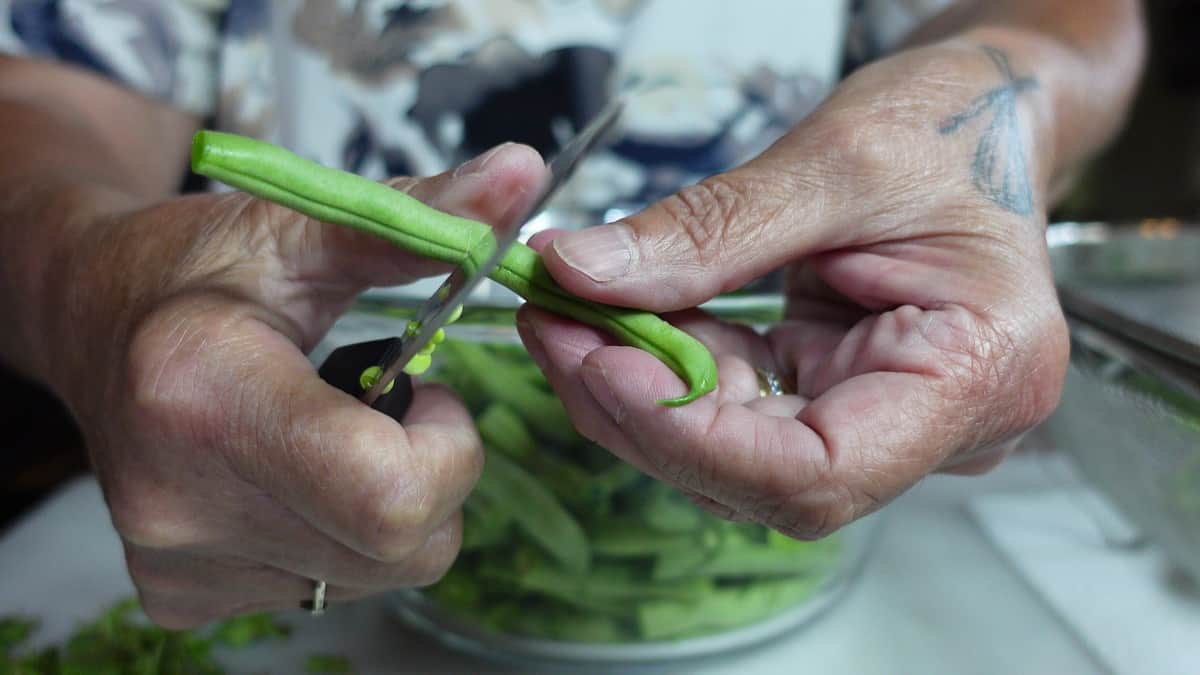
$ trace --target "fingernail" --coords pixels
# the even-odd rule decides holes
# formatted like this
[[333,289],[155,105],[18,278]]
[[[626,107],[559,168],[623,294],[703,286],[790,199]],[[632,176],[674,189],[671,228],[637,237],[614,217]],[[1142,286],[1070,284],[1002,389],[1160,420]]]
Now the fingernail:
[[634,255],[634,243],[630,228],[622,222],[588,228],[557,237],[550,244],[564,263],[596,282],[608,282],[626,275],[631,268]]
[[611,385],[606,372],[602,367],[588,365],[584,365],[580,371],[584,381],[585,385],[600,405],[611,418],[619,424],[624,414],[624,409],[613,393]]
[[454,170],[452,175],[457,178],[481,174],[485,172],[487,166],[502,150],[513,143],[503,143],[494,147],[482,154],[460,165]]

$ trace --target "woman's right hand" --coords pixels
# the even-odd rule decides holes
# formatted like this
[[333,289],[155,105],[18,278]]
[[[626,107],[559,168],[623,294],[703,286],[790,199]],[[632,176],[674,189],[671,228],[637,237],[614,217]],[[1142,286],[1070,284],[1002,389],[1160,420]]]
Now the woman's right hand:
[[[405,282],[441,270],[367,236],[313,221],[269,203],[236,193],[178,198],[91,224],[69,249],[56,285],[59,308],[45,334],[55,335],[51,383],[80,424],[145,612],[160,625],[179,629],[240,612],[296,607],[312,596],[313,580],[328,581],[330,602],[436,581],[454,559],[460,542],[460,506],[482,469],[482,450],[469,414],[451,391],[437,385],[420,385],[402,425],[320,380],[305,355],[364,287]],[[395,179],[390,184],[442,210],[486,221],[500,218],[542,176],[543,162],[530,148],[506,144],[452,172],[428,179]]]

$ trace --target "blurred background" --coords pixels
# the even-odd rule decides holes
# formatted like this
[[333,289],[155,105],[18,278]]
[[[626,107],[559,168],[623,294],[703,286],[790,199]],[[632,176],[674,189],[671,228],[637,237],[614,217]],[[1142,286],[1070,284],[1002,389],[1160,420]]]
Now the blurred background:
[[1146,5],[1151,38],[1149,60],[1139,95],[1127,127],[1113,145],[1088,168],[1069,197],[1052,216],[1052,220],[1124,220],[1148,217],[1175,217],[1194,221],[1200,213],[1200,50],[1196,46],[1200,28],[1200,4],[1191,0],[1147,0]]
[[[1050,220],[1120,220],[1172,217],[1186,223],[1200,221],[1200,51],[1195,47],[1200,30],[1200,4],[1192,0],[1148,0],[1146,5],[1151,36],[1151,48],[1148,68],[1128,125],[1118,139],[1082,173],[1073,192],[1054,212]],[[0,527],[64,480],[87,469],[81,441],[66,412],[45,393],[0,367],[0,432],[6,451],[0,455]]]
[[[1149,62],[1127,125],[1108,148],[1082,168],[1071,190],[1049,215],[1052,264],[1072,329],[1072,362],[1059,412],[1028,436],[1019,455],[985,477],[926,479],[867,523],[842,552],[813,544],[818,565],[800,572],[834,589],[863,569],[861,588],[805,638],[741,658],[739,673],[778,673],[778,663],[844,663],[846,656],[876,669],[834,668],[854,672],[894,672],[898,662],[914,672],[964,672],[1022,672],[1033,662],[1047,672],[1194,672],[1200,617],[1200,216],[1200,1],[1145,0],[1150,39]],[[565,228],[620,217],[686,182],[752,154],[795,121],[783,114],[745,118],[724,89],[704,89],[704,106],[677,102],[660,84],[620,142],[594,157],[541,221]],[[32,507],[88,467],[84,444],[69,415],[50,395],[0,367],[0,534],[18,534],[62,502],[62,497],[34,513]],[[12,596],[41,609],[53,586],[75,611],[128,584],[116,550],[103,553],[108,517],[93,483],[91,498],[56,513],[78,536],[53,535],[47,548],[36,550],[12,535],[3,540],[16,555],[0,556],[0,575]],[[437,602],[463,601],[522,636],[554,635],[566,623],[553,598],[506,597],[508,582],[497,584],[495,560],[528,563],[519,535],[476,544],[427,598],[405,595],[396,605],[409,624],[464,649],[455,623],[440,623]],[[587,119],[604,97],[541,97],[505,89],[473,112],[466,135],[446,132],[443,150],[466,156],[512,136],[550,152],[569,130],[547,126],[545,117]],[[388,663],[396,654],[443,664],[415,672],[446,671],[447,656],[435,650],[428,636],[395,632],[389,601],[346,607],[322,622],[297,621],[297,645],[315,644]],[[481,418],[498,396],[457,372],[478,375],[502,365],[535,369],[518,347],[488,338],[513,325],[510,315],[481,321],[473,348],[442,346],[444,365],[457,352],[460,366],[443,374]],[[679,514],[655,485],[623,501],[606,494],[603,509],[587,501],[585,489],[564,491],[591,535],[616,522],[627,535],[634,514]],[[819,38],[804,45],[825,54],[821,79],[747,78],[752,93],[787,110],[806,112],[837,74],[859,64],[818,48]],[[822,615],[832,597],[802,578],[793,610],[753,626],[732,610],[711,613],[736,620],[706,648],[725,649],[760,629],[798,635],[790,622]],[[370,298],[330,331],[327,347],[396,333],[396,306]],[[549,90],[615,68],[610,53],[584,49],[553,56],[531,87]],[[610,475],[612,455],[572,437],[569,452],[542,438],[541,468],[583,467],[584,486]],[[345,150],[348,170],[428,174],[380,150],[364,120]],[[689,131],[681,116],[704,107],[724,110],[719,144],[698,133],[665,152],[655,133]],[[785,570],[723,572],[721,593],[769,588],[757,597],[782,598],[779,587],[756,586],[797,572],[794,558],[773,557]],[[443,95],[413,114],[432,126],[462,70],[457,63],[430,72],[425,84]],[[747,544],[757,555],[781,545],[791,557],[810,544],[714,529],[721,542]],[[250,673],[277,666],[278,647],[266,650]],[[645,34],[620,44],[626,56],[659,37]],[[803,12],[828,8],[815,1],[785,5],[759,3]],[[49,578],[43,585],[20,583],[31,568]],[[666,591],[656,575],[641,602]],[[836,39],[819,24],[802,21],[815,35]],[[695,607],[662,623],[689,623]],[[771,290],[775,278],[753,283],[747,290]],[[943,0],[904,0],[899,5],[940,5]],[[698,553],[691,539],[672,553]],[[696,672],[729,672],[717,661]],[[632,570],[606,559],[604,572]],[[856,53],[856,33],[851,29],[846,53]],[[475,348],[484,360],[465,365]],[[747,16],[746,0],[730,13]],[[193,177],[184,190],[205,187]],[[64,572],[72,562],[87,574]],[[603,652],[576,652],[583,661]],[[382,334],[358,335],[363,325]],[[10,527],[25,513],[26,526]],[[657,545],[664,529],[647,538]],[[70,487],[58,495],[84,494]]]

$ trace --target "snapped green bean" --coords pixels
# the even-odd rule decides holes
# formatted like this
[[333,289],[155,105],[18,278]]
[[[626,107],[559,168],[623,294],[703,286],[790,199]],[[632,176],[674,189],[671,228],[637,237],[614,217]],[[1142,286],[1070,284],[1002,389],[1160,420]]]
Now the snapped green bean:
[[[497,244],[489,225],[440,212],[399,191],[355,175],[319,165],[269,143],[231,134],[204,130],[194,136],[191,167],[196,172],[326,222],[358,229],[379,237],[413,254],[454,265],[470,274],[489,258]],[[652,313],[605,305],[581,299],[560,287],[547,271],[539,254],[518,242],[507,251],[490,277],[535,305],[608,331],[624,344],[643,349],[663,362],[685,381],[689,389],[685,395],[659,401],[661,405],[678,406],[692,402],[717,387],[717,368],[712,355],[702,343]]]

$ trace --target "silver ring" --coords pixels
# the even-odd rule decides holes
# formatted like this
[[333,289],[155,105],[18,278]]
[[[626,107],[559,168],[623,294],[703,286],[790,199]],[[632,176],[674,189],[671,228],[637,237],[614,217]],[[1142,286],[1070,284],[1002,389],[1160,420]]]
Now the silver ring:
[[326,604],[326,597],[327,585],[325,581],[321,580],[314,581],[313,597],[311,603],[310,612],[312,616],[320,616],[325,612]]

